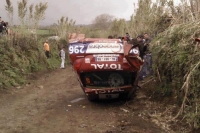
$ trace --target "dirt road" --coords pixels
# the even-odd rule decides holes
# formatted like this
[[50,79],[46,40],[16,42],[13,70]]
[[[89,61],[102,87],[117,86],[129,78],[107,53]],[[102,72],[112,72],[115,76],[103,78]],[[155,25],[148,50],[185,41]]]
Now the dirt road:
[[151,113],[155,111],[148,108],[151,103],[149,102],[147,97],[140,92],[139,91],[135,99],[129,102],[119,100],[111,101],[90,102],[86,99],[72,70],[69,66],[65,69],[59,69],[50,73],[40,74],[35,79],[30,81],[30,83],[23,87],[19,87],[9,90],[0,92],[0,133],[166,133],[157,123],[157,125],[148,117],[143,114],[147,113]]

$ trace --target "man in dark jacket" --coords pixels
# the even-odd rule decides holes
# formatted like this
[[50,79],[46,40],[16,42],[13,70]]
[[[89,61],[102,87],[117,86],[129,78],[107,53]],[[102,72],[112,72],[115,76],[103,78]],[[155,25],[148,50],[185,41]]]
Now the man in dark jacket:
[[146,52],[148,49],[149,51],[149,46],[152,39],[150,38],[149,34],[145,33],[144,36],[144,44]]
[[0,33],[4,32],[3,31],[3,24],[0,16]]
[[152,40],[150,36],[148,36],[150,35],[146,33],[144,34],[145,44],[144,42],[145,47],[147,62],[147,69],[149,73],[149,75],[153,76],[151,75],[153,75],[153,71],[152,64],[153,63],[152,54],[150,51],[150,47],[149,49],[150,45],[150,43]]
[[139,37],[138,35],[136,39],[132,39],[130,43],[134,46],[132,47],[138,47],[140,52],[140,56],[143,60],[144,53],[146,52],[144,48],[143,36],[141,35],[139,35]]
[[135,83],[134,83],[136,87],[140,88],[142,87],[138,86],[138,83],[139,79],[143,79],[143,77],[146,71],[146,65],[144,59],[145,52],[144,49],[144,44],[143,37],[144,36],[140,35],[138,36],[134,39],[133,39],[129,42],[133,45],[132,48],[138,48],[140,52],[140,55],[139,55],[143,60],[144,62],[143,67],[142,65],[140,69],[137,73],[137,77],[136,75]]
[[124,37],[124,41],[130,42],[130,37],[129,33],[126,33],[126,36]]

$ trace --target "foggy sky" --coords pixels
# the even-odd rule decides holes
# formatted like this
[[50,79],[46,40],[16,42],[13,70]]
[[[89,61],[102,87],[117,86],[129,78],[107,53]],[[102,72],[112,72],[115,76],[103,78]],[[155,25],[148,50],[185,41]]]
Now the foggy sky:
[[[137,0],[28,0],[28,5],[32,4],[37,4],[40,2],[48,2],[48,7],[46,11],[45,18],[45,20],[41,21],[40,25],[49,25],[57,22],[62,16],[67,17],[76,21],[76,24],[91,24],[95,17],[99,15],[104,13],[115,16],[117,18],[123,18],[127,20],[129,20],[131,15],[134,13],[134,8],[133,3],[137,3]],[[4,21],[8,21],[7,13],[5,10],[6,0],[0,0],[0,15]],[[17,7],[17,2],[21,0],[11,0],[12,3],[14,7],[14,21],[18,23],[18,21],[17,14],[18,16]]]

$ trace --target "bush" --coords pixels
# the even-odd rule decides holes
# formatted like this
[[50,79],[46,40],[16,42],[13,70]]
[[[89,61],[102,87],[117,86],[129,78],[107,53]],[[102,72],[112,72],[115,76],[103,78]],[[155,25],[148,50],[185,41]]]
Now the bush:
[[[60,58],[58,57],[59,49],[59,45],[61,45],[61,42],[53,41],[49,41],[50,49],[51,50],[50,54],[51,58],[47,59],[44,52],[43,44],[45,39],[41,37],[37,38],[33,38],[32,36],[27,34],[28,35],[21,35],[10,37],[12,38],[2,37],[0,39],[0,57],[1,55],[0,62],[0,88],[8,88],[12,86],[17,86],[25,83],[27,75],[31,73],[46,70],[53,70],[57,68],[60,63]],[[62,45],[64,44],[66,45],[67,41],[63,40]]]
[[199,128],[200,126],[199,120],[200,120],[199,112],[200,110],[199,102],[200,96],[200,82],[199,84],[200,76],[199,78],[200,72],[200,63],[199,59],[200,55],[200,49],[198,49],[194,42],[194,38],[200,36],[200,33],[198,27],[198,22],[195,23],[190,23],[184,24],[177,26],[173,26],[167,29],[164,33],[160,34],[157,38],[154,39],[152,50],[154,55],[155,64],[155,69],[158,69],[162,82],[163,86],[165,86],[163,91],[169,92],[169,87],[174,96],[182,99],[180,110],[174,118],[181,116],[185,119],[188,124],[195,128]]

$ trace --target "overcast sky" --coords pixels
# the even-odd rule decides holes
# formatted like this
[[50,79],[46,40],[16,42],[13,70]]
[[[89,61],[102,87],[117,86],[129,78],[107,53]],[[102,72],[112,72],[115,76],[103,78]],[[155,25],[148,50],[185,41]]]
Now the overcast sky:
[[[134,13],[134,5],[132,5],[138,1],[136,0],[28,0],[28,5],[32,4],[32,3],[36,4],[40,2],[48,2],[48,8],[46,11],[45,19],[40,23],[43,25],[49,25],[57,22],[62,16],[67,17],[76,21],[76,24],[88,24],[92,23],[92,20],[97,16],[104,13],[112,15],[116,17],[117,18],[123,18],[127,20],[129,20],[130,16]],[[0,15],[2,18],[2,20],[8,21],[8,18],[5,11],[6,0],[0,0]],[[18,20],[17,17],[18,13],[17,12],[17,1],[21,1],[19,0],[11,0],[12,3],[14,7],[14,21]]]

